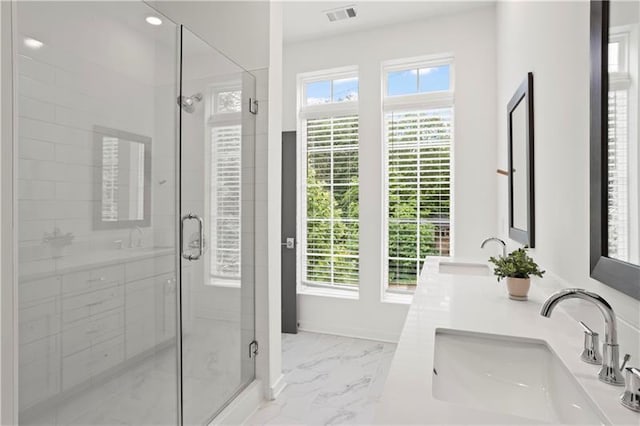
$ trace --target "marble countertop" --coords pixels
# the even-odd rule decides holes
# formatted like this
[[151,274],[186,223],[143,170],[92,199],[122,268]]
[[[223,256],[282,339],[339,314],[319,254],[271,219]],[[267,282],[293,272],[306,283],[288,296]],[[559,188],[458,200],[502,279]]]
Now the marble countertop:
[[167,247],[141,247],[141,248],[102,250],[79,255],[65,256],[55,260],[55,269],[50,271],[45,271],[34,273],[27,273],[18,275],[21,281],[29,281],[81,270],[91,269],[142,260],[175,253],[175,249]]
[[[497,283],[495,277],[443,274],[438,272],[439,258],[427,258],[406,320],[382,395],[376,404],[375,424],[524,424],[528,419],[469,408],[461,405],[434,399],[432,391],[432,374],[436,328],[444,328],[540,339],[546,341],[611,424],[640,424],[640,413],[635,413],[621,406],[618,399],[623,389],[600,382],[597,377],[598,366],[586,364],[579,359],[583,341],[583,333],[580,325],[559,306],[550,318],[544,318],[539,313],[542,304],[551,293],[562,287],[559,281],[548,273],[543,280],[533,279],[528,302],[510,301],[503,285]],[[625,349],[621,340],[621,351]],[[637,365],[637,360],[629,365]]]

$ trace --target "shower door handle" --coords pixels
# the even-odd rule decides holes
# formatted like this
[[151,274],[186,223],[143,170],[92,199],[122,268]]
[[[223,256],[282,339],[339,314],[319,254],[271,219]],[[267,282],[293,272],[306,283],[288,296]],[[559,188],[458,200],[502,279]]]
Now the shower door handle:
[[[181,246],[181,253],[182,257],[186,259],[191,261],[199,259],[202,255],[204,250],[204,232],[203,219],[197,215],[192,213],[188,213],[182,217],[181,222],[180,242]],[[197,220],[199,228],[199,234],[198,251],[197,255],[188,254],[184,250],[184,225],[187,220]]]

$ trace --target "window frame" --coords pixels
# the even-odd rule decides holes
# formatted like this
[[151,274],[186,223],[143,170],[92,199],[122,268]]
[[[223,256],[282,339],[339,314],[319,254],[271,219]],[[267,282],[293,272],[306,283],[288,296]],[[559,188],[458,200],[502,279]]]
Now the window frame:
[[[357,299],[359,297],[360,279],[357,286],[308,282],[304,280],[306,273],[306,252],[307,238],[306,232],[307,196],[307,124],[308,120],[354,115],[359,119],[360,79],[358,66],[348,66],[344,67],[303,73],[298,74],[296,79],[297,99],[296,137],[298,146],[297,163],[297,220],[296,227],[299,239],[296,249],[297,266],[296,271],[296,282],[297,292],[301,294],[313,294],[323,296]],[[351,101],[333,102],[309,105],[306,104],[306,84],[321,81],[354,78],[358,79],[358,99]],[[360,157],[359,136],[360,132],[358,127],[358,158]],[[360,259],[360,246],[358,240],[358,259]],[[358,175],[360,171],[360,161],[358,167]],[[358,190],[361,184],[358,180]]]
[[[443,54],[386,61],[381,64],[382,102],[381,123],[382,135],[382,165],[383,177],[382,236],[383,246],[381,267],[382,271],[382,284],[380,288],[381,301],[406,303],[410,301],[415,291],[389,288],[389,195],[389,145],[388,141],[389,127],[386,117],[388,113],[395,111],[400,112],[421,111],[442,108],[451,108],[451,120],[453,128],[451,136],[449,157],[450,165],[449,231],[450,239],[449,257],[454,257],[455,249],[455,126],[455,67],[454,54]],[[388,95],[388,72],[434,67],[449,64],[449,91],[423,92],[401,95]]]

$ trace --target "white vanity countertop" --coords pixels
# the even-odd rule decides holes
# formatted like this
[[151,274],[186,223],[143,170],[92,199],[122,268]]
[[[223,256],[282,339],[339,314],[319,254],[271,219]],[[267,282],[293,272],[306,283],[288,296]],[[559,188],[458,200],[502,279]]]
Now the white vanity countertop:
[[140,248],[107,250],[92,252],[83,255],[65,256],[55,261],[55,270],[49,271],[39,272],[31,274],[22,274],[18,277],[23,281],[29,281],[81,270],[98,268],[142,260],[175,253],[174,248],[158,247],[144,247]]
[[[596,376],[600,366],[583,363],[579,358],[583,342],[583,332],[579,324],[564,312],[561,303],[550,318],[544,318],[539,313],[542,304],[550,294],[560,287],[548,273],[543,280],[533,280],[528,302],[521,302],[508,299],[506,288],[493,277],[443,274],[438,273],[438,264],[442,258],[428,258],[426,262],[395,353],[382,396],[376,405],[375,423],[384,424],[525,424],[529,420],[504,414],[482,411],[435,399],[432,390],[432,382],[435,335],[437,328],[453,329],[539,339],[546,341],[609,421],[613,424],[640,425],[640,413],[635,413],[621,406],[618,399],[623,389],[600,382]],[[625,342],[620,341],[621,351],[625,353]],[[638,361],[632,358],[629,365],[637,365]]]

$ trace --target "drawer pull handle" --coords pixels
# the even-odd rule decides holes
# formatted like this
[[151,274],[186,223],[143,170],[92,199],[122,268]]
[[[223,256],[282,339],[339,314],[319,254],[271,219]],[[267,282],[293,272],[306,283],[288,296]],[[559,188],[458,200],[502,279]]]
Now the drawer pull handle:
[[87,282],[91,283],[94,282],[102,282],[106,281],[106,278],[104,277],[98,277],[100,278],[96,278],[87,280]]

